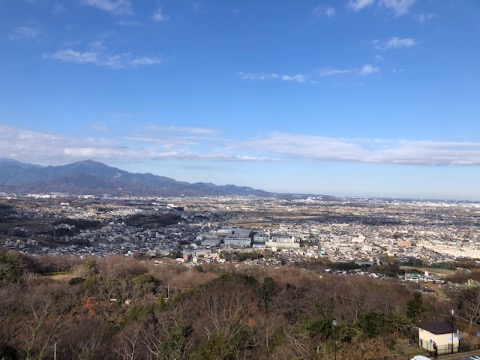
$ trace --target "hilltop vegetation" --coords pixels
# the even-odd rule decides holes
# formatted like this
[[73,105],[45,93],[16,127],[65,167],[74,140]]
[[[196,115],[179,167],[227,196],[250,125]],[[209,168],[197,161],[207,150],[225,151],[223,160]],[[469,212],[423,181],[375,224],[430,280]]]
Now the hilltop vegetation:
[[[0,357],[7,359],[23,358],[34,359],[52,358],[55,343],[59,359],[240,359],[324,359],[333,354],[336,339],[338,357],[353,359],[370,359],[400,353],[406,343],[415,337],[414,324],[421,320],[442,320],[450,307],[462,299],[464,308],[468,298],[459,296],[448,303],[415,291],[419,288],[408,286],[395,280],[380,280],[362,276],[336,276],[290,266],[278,268],[236,267],[232,264],[186,267],[164,258],[162,264],[123,257],[92,258],[84,259],[62,257],[34,258],[3,250],[0,254]],[[70,276],[59,282],[41,274],[53,271],[71,271]],[[334,318],[339,323],[334,329],[331,324]],[[476,294],[469,291],[470,298]]]

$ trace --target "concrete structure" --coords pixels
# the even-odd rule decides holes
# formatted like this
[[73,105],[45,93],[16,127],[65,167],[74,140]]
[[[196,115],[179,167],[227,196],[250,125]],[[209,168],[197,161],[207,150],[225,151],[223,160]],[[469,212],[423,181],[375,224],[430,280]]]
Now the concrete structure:
[[202,239],[201,245],[204,246],[219,246],[221,242],[221,239],[217,238],[207,238],[203,240]]
[[296,248],[300,248],[300,243],[290,242],[281,242],[271,241],[267,241],[266,243],[265,241],[265,246],[273,249],[274,248],[289,248],[293,249]]
[[249,247],[253,244],[251,238],[247,237],[226,237],[224,240],[224,244],[225,246],[238,247]]

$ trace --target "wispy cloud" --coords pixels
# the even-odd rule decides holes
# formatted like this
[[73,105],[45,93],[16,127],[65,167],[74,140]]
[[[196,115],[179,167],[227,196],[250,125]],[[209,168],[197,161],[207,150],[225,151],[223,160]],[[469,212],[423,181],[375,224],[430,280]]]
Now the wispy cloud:
[[10,41],[17,41],[34,40],[38,38],[41,34],[42,33],[41,29],[40,29],[36,27],[25,26],[21,26],[16,28],[10,33],[9,38]]
[[[401,16],[407,14],[410,10],[411,7],[415,4],[416,0],[379,0],[377,5],[384,7],[389,10],[394,12],[395,16]],[[355,12],[358,12],[362,10],[375,4],[377,0],[350,0],[347,4],[347,8]]]
[[152,131],[167,132],[186,133],[197,134],[210,135],[214,135],[218,134],[219,131],[215,129],[205,128],[194,127],[180,126],[169,126],[153,125],[149,125],[144,128],[150,132]]
[[397,49],[402,48],[408,48],[417,45],[417,41],[415,39],[411,38],[402,38],[394,37],[384,42],[383,43],[377,40],[374,41],[375,48],[381,50]]
[[219,147],[217,143],[212,143],[210,138],[203,136],[207,129],[195,128],[182,128],[194,134],[201,132],[197,137],[193,136],[188,142],[182,134],[177,136],[173,135],[162,139],[157,136],[150,136],[144,131],[137,131],[135,136],[131,136],[120,139],[115,139],[103,137],[73,137],[60,134],[40,132],[4,126],[0,126],[0,157],[11,158],[22,161],[53,164],[81,160],[88,158],[104,161],[109,160],[120,160],[124,161],[141,160],[168,160],[166,159],[209,161],[249,161],[268,161],[272,159],[267,155],[247,153],[240,151],[232,152],[224,147]]
[[149,144],[156,147],[159,147],[163,150],[174,151],[178,153],[197,152],[202,153],[208,148],[207,152],[211,152],[220,143],[224,141],[217,138],[218,130],[206,128],[179,126],[151,125],[147,125],[143,127],[131,132],[124,139],[139,144]]
[[373,5],[375,2],[375,0],[352,0],[348,2],[347,7],[351,10],[357,12],[363,9]]
[[393,11],[396,16],[399,16],[407,14],[412,6],[415,4],[416,0],[380,0],[380,4],[384,6],[388,9]]
[[417,165],[480,165],[480,143],[468,142],[445,142],[400,140],[336,138],[278,133],[273,133],[262,139],[258,139],[248,144],[252,149],[259,151],[324,161],[348,161],[366,163],[404,164]]
[[323,161],[345,161],[363,163],[424,165],[457,166],[480,165],[480,142],[472,142],[390,139],[342,138],[275,132],[262,137],[239,140],[217,139],[214,135],[218,131],[210,129],[184,127],[160,127],[153,134],[151,128],[138,129],[130,136],[124,138],[92,137],[75,137],[59,134],[41,132],[4,126],[0,126],[0,156],[25,161],[41,163],[63,163],[90,158],[98,160],[139,160],[182,159],[205,161],[281,161],[294,158]]
[[313,14],[319,17],[321,17],[326,16],[330,18],[335,16],[336,14],[336,9],[331,6],[319,5],[312,10]]
[[154,65],[161,64],[162,62],[161,58],[157,57],[147,57],[143,56],[143,57],[134,58],[126,62],[127,65],[135,67],[137,66],[150,65]]
[[132,6],[130,0],[82,0],[83,4],[97,8],[108,12],[114,15],[122,16],[123,15],[133,15],[133,11]]
[[259,81],[269,81],[275,80],[289,82],[316,84],[319,79],[340,76],[361,76],[370,75],[379,72],[380,69],[369,64],[365,64],[359,68],[344,68],[326,67],[309,74],[283,75],[276,73],[247,73],[241,72],[238,74],[242,80]]
[[353,73],[351,69],[341,69],[329,67],[327,68],[320,69],[318,73],[320,77],[328,77],[342,75]]
[[121,19],[117,21],[117,23],[118,25],[126,27],[139,26],[142,24],[140,21],[136,20],[129,20]]
[[56,52],[44,55],[44,59],[50,59],[68,63],[85,64],[89,64],[107,67],[113,69],[117,69],[149,65],[156,65],[162,63],[162,59],[158,57],[135,56],[129,53],[112,54],[108,52],[106,48],[102,43],[94,42],[94,43],[89,44],[87,51],[81,51],[71,48],[60,50]]
[[363,76],[370,75],[378,72],[380,68],[376,67],[375,67],[369,64],[365,64],[367,65],[363,65],[358,71],[358,75]]
[[309,81],[309,75],[298,74],[292,75],[272,73],[245,73],[241,72],[239,75],[243,80],[278,80],[282,81],[291,82],[305,83]]
[[356,75],[360,76],[369,75],[379,72],[379,68],[373,66],[369,64],[366,64],[361,67],[356,69],[350,68],[351,69],[346,68],[342,69],[336,68],[332,68],[330,67],[319,70],[318,74],[321,78],[338,76],[345,75]]
[[152,16],[152,20],[156,22],[161,22],[168,21],[169,19],[169,17],[164,14],[163,9],[160,8],[156,10]]

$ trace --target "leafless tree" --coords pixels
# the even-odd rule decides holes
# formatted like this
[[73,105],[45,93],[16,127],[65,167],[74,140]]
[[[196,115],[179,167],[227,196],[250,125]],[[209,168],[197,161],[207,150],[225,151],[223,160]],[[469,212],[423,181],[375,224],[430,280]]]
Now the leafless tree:
[[480,286],[469,288],[459,292],[457,300],[458,304],[458,309],[457,316],[469,324],[468,331],[471,332],[472,326],[477,323],[480,319]]

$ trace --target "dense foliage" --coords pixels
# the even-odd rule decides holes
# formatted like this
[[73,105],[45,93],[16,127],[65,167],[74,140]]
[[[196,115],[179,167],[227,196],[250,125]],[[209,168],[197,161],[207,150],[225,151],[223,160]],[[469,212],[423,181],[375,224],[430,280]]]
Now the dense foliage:
[[[69,265],[72,272],[58,279],[39,275],[48,259],[35,259],[13,252],[1,251],[0,259],[0,359],[52,359],[55,343],[58,358],[65,359],[327,359],[335,350],[339,358],[372,359],[403,352],[403,347],[414,335],[414,324],[422,320],[441,319],[451,304],[422,294],[394,279],[380,280],[358,275],[343,276],[324,274],[292,266],[265,268],[252,266],[216,265],[207,264],[189,268],[164,258],[163,263],[120,257],[50,260],[60,264],[63,271]],[[464,293],[462,305],[466,309],[476,293]],[[338,325],[332,326],[334,318]]]

